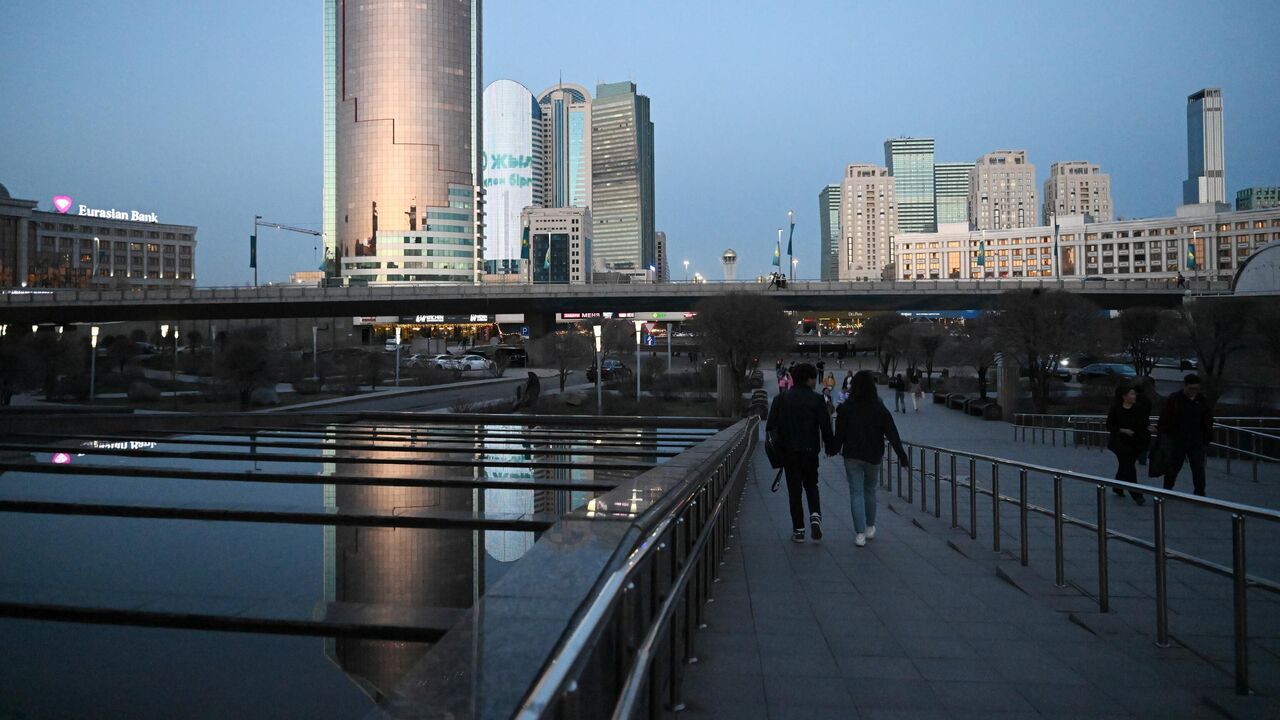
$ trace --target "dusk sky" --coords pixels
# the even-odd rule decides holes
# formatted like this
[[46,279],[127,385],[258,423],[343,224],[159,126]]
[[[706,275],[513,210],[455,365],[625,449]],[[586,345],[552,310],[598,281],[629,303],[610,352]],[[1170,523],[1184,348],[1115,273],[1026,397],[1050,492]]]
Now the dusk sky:
[[[511,78],[537,92],[561,78],[594,88],[597,82],[632,79],[651,100],[656,150],[657,227],[669,237],[672,277],[683,277],[682,259],[712,279],[720,279],[719,254],[730,246],[739,253],[739,278],[768,271],[777,229],[794,208],[799,276],[816,278],[818,266],[818,192],[850,162],[883,163],[883,140],[905,135],[936,138],[938,161],[971,161],[992,149],[1026,149],[1043,182],[1052,161],[1089,160],[1111,173],[1116,213],[1123,217],[1170,215],[1179,202],[1186,171],[1185,107],[1187,94],[1209,85],[1223,88],[1228,199],[1244,186],[1280,184],[1280,3],[1258,2],[879,2],[716,0],[609,1],[487,0],[484,5],[484,80]],[[198,225],[197,283],[204,286],[248,283],[247,242],[254,216],[319,229],[321,209],[321,0],[105,1],[0,0],[0,180],[16,197],[38,199],[45,210],[58,193],[96,207],[154,211],[165,221]],[[291,271],[317,268],[323,251],[307,236],[267,231],[260,240],[261,281],[284,281]]]

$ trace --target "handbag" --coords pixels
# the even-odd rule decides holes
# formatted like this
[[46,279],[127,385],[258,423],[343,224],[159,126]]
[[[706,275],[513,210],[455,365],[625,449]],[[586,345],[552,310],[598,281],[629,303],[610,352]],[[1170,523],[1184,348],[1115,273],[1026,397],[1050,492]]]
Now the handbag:
[[1167,435],[1161,434],[1155,437],[1151,446],[1148,464],[1148,477],[1163,477],[1169,464],[1169,456],[1172,449],[1172,438]]

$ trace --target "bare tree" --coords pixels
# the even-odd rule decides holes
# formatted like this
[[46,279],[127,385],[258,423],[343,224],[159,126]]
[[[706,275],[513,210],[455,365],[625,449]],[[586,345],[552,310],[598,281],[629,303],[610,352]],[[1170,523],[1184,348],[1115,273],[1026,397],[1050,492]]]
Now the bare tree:
[[264,327],[252,327],[225,333],[225,346],[218,353],[216,375],[229,383],[238,395],[242,409],[248,409],[252,392],[256,388],[275,384],[277,377],[278,353],[273,349],[271,333]]
[[555,367],[558,373],[560,392],[564,391],[567,378],[572,369],[590,363],[593,356],[593,341],[584,334],[575,328],[555,332],[532,340],[526,346],[530,363],[536,367]]
[[602,359],[620,359],[635,351],[634,326],[632,321],[615,318],[604,321],[601,338],[602,342]]
[[935,361],[946,337],[941,328],[933,322],[913,323],[915,339],[921,361],[924,365],[929,389],[933,390],[932,377]]
[[1080,296],[1065,291],[1033,289],[1006,292],[997,299],[994,320],[1000,350],[1014,357],[1029,376],[1033,401],[1038,413],[1044,413],[1048,410],[1049,388],[1053,368],[1064,354],[1089,349],[1096,340],[1102,317],[1098,308]]
[[858,331],[858,342],[874,348],[881,373],[885,374],[889,373],[889,367],[895,356],[893,345],[890,341],[890,337],[895,329],[908,323],[907,319],[897,313],[883,313],[869,318]]
[[1167,325],[1169,312],[1155,307],[1142,306],[1127,309],[1120,312],[1118,319],[1118,327],[1121,345],[1139,377],[1150,376],[1155,366],[1156,354],[1162,345],[1162,331]]
[[1180,320],[1174,332],[1176,346],[1188,349],[1195,354],[1199,362],[1198,373],[1201,378],[1204,393],[1212,401],[1217,401],[1224,389],[1223,377],[1231,359],[1249,348],[1253,336],[1251,332],[1257,304],[1247,299],[1227,298],[1201,298],[1187,300],[1179,311]]
[[987,399],[989,369],[995,365],[996,349],[995,329],[991,320],[984,316],[967,321],[959,334],[948,341],[943,352],[948,361],[960,366],[973,368],[977,376],[980,399]]
[[747,384],[747,374],[762,355],[788,348],[794,341],[793,325],[780,303],[770,297],[757,294],[734,292],[702,299],[694,308],[696,314],[689,326],[703,351],[718,362],[729,366],[735,382],[735,392],[740,395]]

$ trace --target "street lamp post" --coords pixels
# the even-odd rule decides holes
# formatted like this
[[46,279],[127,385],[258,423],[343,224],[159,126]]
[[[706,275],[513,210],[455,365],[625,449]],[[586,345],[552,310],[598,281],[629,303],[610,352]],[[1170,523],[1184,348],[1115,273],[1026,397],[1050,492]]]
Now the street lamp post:
[[1190,242],[1190,248],[1186,254],[1186,258],[1191,258],[1194,252],[1195,260],[1190,269],[1192,270],[1192,283],[1198,279],[1198,272],[1201,262],[1199,249],[1196,247],[1198,238],[1198,230],[1193,230]]
[[318,334],[318,326],[312,326],[313,354],[313,380],[318,380],[318,342],[317,338]]
[[91,403],[95,400],[96,372],[96,350],[98,342],[100,328],[97,326],[92,326],[90,330],[91,334],[90,340],[91,342],[91,370],[89,394],[89,398]]
[[398,325],[395,329],[395,386],[399,388],[400,382],[400,361],[401,329]]
[[668,373],[672,372],[672,323],[667,322],[666,325],[667,349]]
[[171,375],[172,388],[175,411],[178,406],[178,387],[176,381],[176,377],[178,361],[179,337],[179,326],[176,322],[173,327],[173,347],[174,351]]
[[684,279],[686,283],[689,281],[688,269],[689,267],[689,260],[683,260],[684,270],[685,275]]
[[597,400],[597,415],[603,415],[602,408],[602,365],[601,361],[602,341],[602,326],[598,324],[593,326],[595,350],[596,355],[595,359],[596,379],[595,377]]
[[798,258],[792,257],[790,261],[791,267],[791,280],[794,281],[796,273],[796,268],[798,264]]
[[638,403],[641,396],[641,374],[640,370],[641,364],[641,355],[642,333],[644,322],[640,320],[634,320],[636,344],[636,365],[635,369],[636,387],[636,397]]
[[[795,271],[796,261],[792,252],[793,248],[791,239],[789,237],[788,248],[788,252],[791,263],[792,270],[790,280],[795,281]],[[789,231],[793,236],[794,224],[794,214],[792,210],[788,210],[788,225]]]

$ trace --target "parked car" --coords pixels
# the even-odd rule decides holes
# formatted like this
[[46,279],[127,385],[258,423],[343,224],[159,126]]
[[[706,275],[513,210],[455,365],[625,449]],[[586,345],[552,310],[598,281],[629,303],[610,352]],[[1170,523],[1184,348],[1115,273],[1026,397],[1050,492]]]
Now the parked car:
[[394,338],[390,338],[385,341],[384,346],[384,352],[395,352],[399,346],[404,343],[397,343]]
[[[605,359],[602,364],[602,379],[605,381],[630,377],[632,374],[632,370],[620,361],[615,359]],[[586,378],[588,382],[595,382],[596,378],[596,368],[594,363],[586,370]]]
[[1076,377],[1077,381],[1084,383],[1085,382],[1109,379],[1137,378],[1137,373],[1133,366],[1119,363],[1095,363],[1081,368]]
[[509,367],[527,367],[527,353],[523,348],[509,345],[490,346],[482,346],[473,348],[473,352],[496,362],[504,358]]
[[1184,371],[1197,370],[1199,361],[1195,358],[1157,357],[1154,363],[1155,367],[1174,368]]
[[479,355],[472,354],[459,357],[455,356],[446,361],[442,361],[445,369],[465,372],[479,370],[488,370],[494,367],[493,362]]

